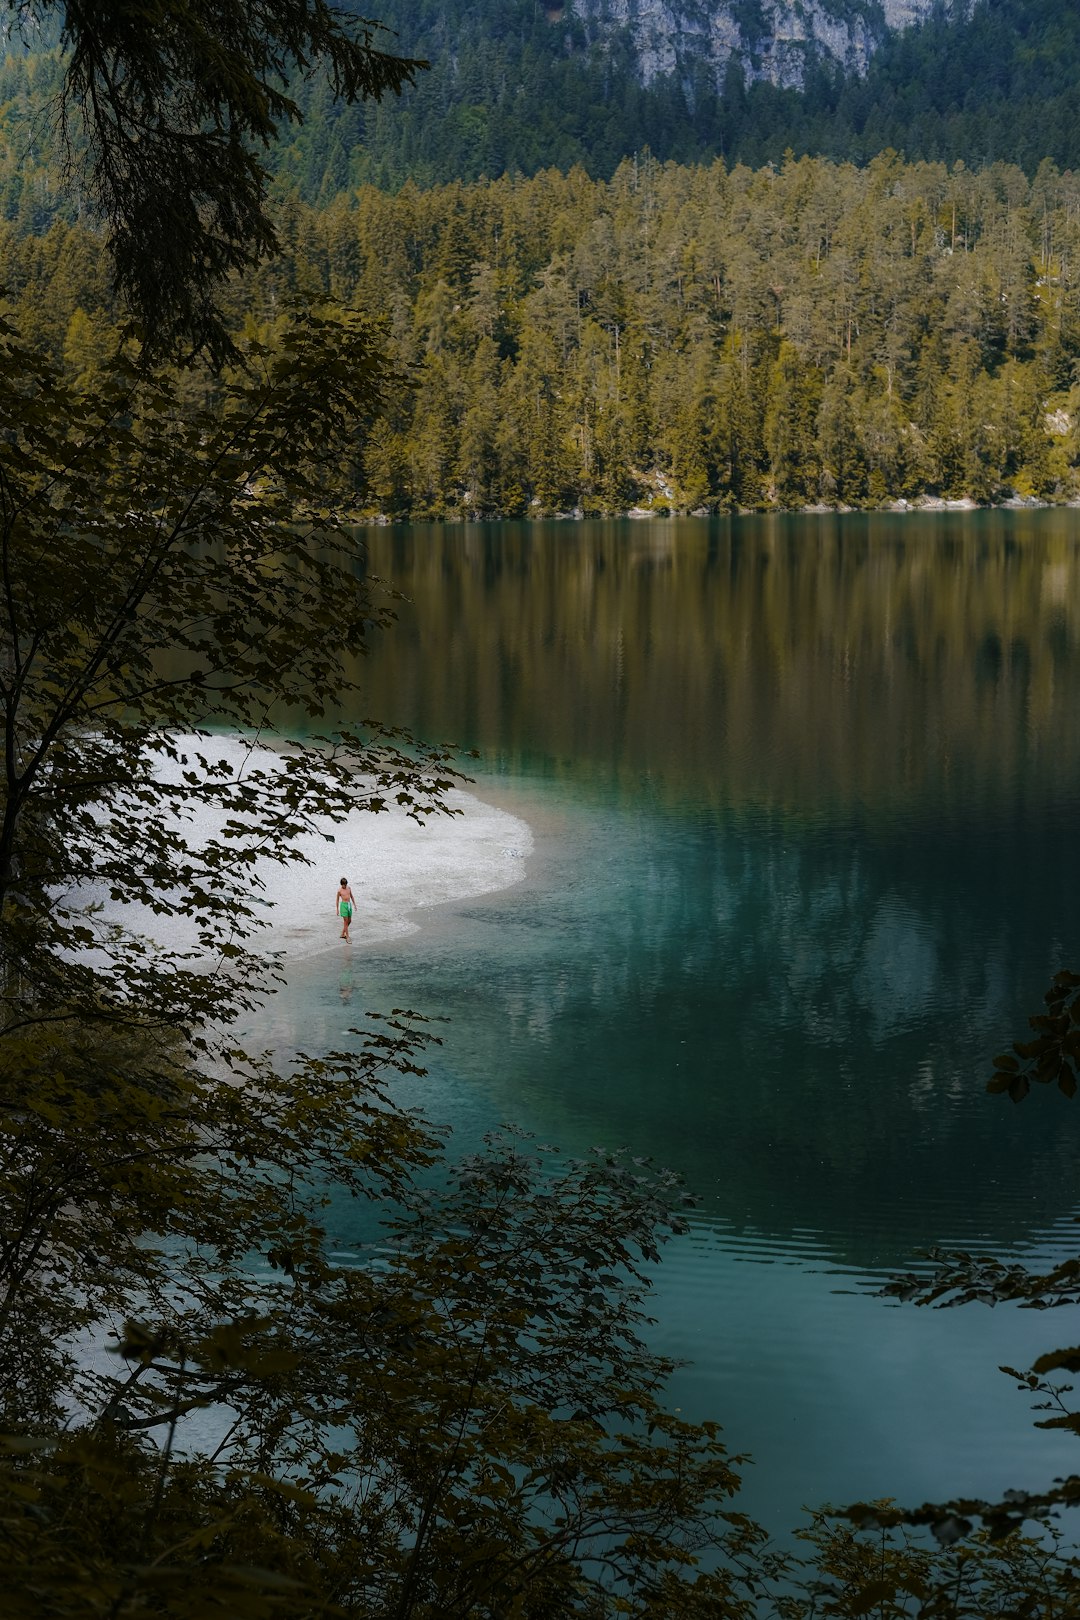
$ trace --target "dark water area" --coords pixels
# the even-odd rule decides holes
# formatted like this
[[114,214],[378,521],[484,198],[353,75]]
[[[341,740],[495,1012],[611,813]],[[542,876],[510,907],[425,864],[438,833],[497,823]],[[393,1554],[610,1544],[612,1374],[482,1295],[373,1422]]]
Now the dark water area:
[[530,822],[536,843],[524,885],[431,914],[417,935],[354,959],[346,980],[321,958],[301,966],[286,996],[306,1041],[340,1033],[346,1003],[415,1006],[450,1018],[446,1041],[413,1096],[466,1147],[497,1122],[513,1119],[566,1149],[625,1144],[679,1170],[700,1202],[691,1237],[671,1247],[657,1279],[657,1344],[693,1362],[675,1381],[683,1410],[720,1419],[733,1446],[755,1454],[745,1503],[778,1529],[795,1523],[801,1505],[865,1495],[924,1496],[1034,1484],[1077,1465],[1070,1442],[1035,1432],[1025,1402],[995,1368],[1077,1339],[1073,1313],[901,1310],[872,1295],[882,1278],[934,1242],[1046,1258],[1076,1242],[1078,1105],[1041,1091],[1019,1109],[984,1094],[990,1058],[1023,1032],[1054,969],[1079,962],[1077,812],[1080,807],[1080,515],[1067,511],[398,528],[364,532],[370,570],[409,598],[363,665],[364,711],[479,751],[476,790]]

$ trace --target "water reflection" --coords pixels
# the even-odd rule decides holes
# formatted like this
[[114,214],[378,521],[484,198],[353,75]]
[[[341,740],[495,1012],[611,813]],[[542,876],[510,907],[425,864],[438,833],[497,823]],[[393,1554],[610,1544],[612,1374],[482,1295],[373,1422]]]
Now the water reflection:
[[1073,1205],[1077,1109],[1042,1095],[1020,1112],[984,1098],[989,1057],[1023,1029],[1052,970],[1078,953],[1074,901],[1080,881],[1074,810],[1080,798],[1080,519],[1071,512],[404,529],[369,534],[370,566],[412,598],[365,668],[365,706],[422,731],[480,747],[485,793],[506,795],[539,835],[528,888],[434,920],[415,941],[364,961],[364,1005],[417,1004],[455,1019],[428,1105],[447,1121],[522,1119],[567,1148],[622,1140],[681,1169],[718,1225],[783,1245],[797,1229],[817,1232],[842,1267],[893,1266],[934,1240],[1011,1244],[1034,1235]]
[[[537,815],[537,868],[525,888],[434,914],[411,940],[359,959],[362,1007],[416,1004],[453,1020],[418,1102],[466,1144],[501,1119],[519,1121],[573,1153],[597,1143],[625,1143],[679,1169],[702,1201],[702,1214],[736,1247],[746,1238],[782,1250],[807,1231],[832,1264],[851,1270],[906,1265],[914,1248],[939,1241],[1011,1246],[1058,1218],[1075,1199],[1076,1111],[1054,1095],[1018,1111],[984,1097],[983,1074],[1006,1029],[1019,1026],[1046,969],[1046,914],[1022,895],[1007,866],[989,883],[985,848],[967,845],[968,868],[942,850],[924,871],[872,845],[819,834],[796,845],[773,818],[732,820],[574,798],[562,783],[518,782],[512,809]],[[319,984],[319,964],[293,986],[308,1019],[322,1017],[317,1040],[335,1040],[343,1022],[336,982]],[[1063,923],[1069,897],[1058,894],[1051,909]],[[939,882],[940,869],[952,867],[952,887]]]
[[367,531],[371,566],[414,599],[363,673],[372,711],[410,717],[432,735],[454,737],[493,752],[510,765],[542,757],[554,769],[589,767],[602,780],[631,787],[644,775],[666,798],[705,795],[714,803],[775,808],[802,818],[860,806],[878,814],[922,808],[937,818],[985,814],[1011,796],[1076,788],[1079,766],[1071,688],[1080,634],[1077,515],[1071,511],[547,524],[502,524]]
[[[369,564],[414,599],[364,667],[364,710],[482,750],[480,792],[531,823],[536,841],[524,886],[429,913],[419,934],[354,958],[347,980],[335,958],[300,963],[278,1011],[284,1038],[332,1046],[364,1008],[414,1004],[452,1019],[445,1044],[401,1094],[471,1147],[497,1121],[515,1120],[570,1152],[619,1142],[679,1169],[702,1203],[693,1234],[668,1252],[657,1283],[658,1343],[693,1362],[676,1389],[685,1410],[723,1419],[731,1443],[756,1455],[745,1504],[779,1528],[794,1524],[802,1503],[895,1493],[908,1499],[1033,1483],[1070,1466],[1064,1442],[1038,1430],[995,1367],[1027,1364],[1058,1332],[1039,1313],[995,1312],[965,1312],[891,1311],[861,1286],[936,1241],[1054,1257],[1073,1245],[1080,1104],[1042,1093],[1019,1111],[983,1093],[987,1062],[1033,1010],[1050,973],[1078,949],[1080,754],[1080,519],[1072,512],[411,529],[373,533]],[[347,1253],[361,1241],[355,1208],[343,1201],[330,1220]]]

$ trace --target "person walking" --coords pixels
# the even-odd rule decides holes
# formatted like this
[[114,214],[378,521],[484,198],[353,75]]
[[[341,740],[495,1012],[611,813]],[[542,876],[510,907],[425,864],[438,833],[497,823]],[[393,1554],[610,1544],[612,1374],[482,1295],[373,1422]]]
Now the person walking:
[[354,910],[355,903],[353,893],[346,877],[342,876],[336,896],[336,911],[342,922],[342,929],[340,937],[345,940],[349,940],[349,930]]

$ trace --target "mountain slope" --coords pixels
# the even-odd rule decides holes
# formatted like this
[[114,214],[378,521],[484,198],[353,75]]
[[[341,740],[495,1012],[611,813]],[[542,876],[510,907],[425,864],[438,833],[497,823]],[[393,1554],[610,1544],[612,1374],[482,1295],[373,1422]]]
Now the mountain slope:
[[[978,0],[968,15],[929,0],[609,0],[355,0],[383,17],[401,52],[431,61],[415,90],[377,106],[341,108],[317,79],[297,91],[306,118],[267,155],[282,186],[318,203],[367,181],[393,190],[410,179],[422,185],[581,165],[593,176],[610,176],[624,157],[648,149],[661,160],[692,162],[719,156],[756,167],[792,152],[862,162],[890,146],[910,158],[983,165],[998,160],[1017,162],[1032,175],[1045,157],[1062,169],[1080,167],[1080,7],[1072,0]],[[35,158],[49,160],[47,98],[57,88],[55,55],[39,52],[9,59],[0,73],[1,206],[8,212],[27,207],[24,184]],[[31,212],[55,209],[58,200],[38,191]]]
[[[747,82],[762,80],[781,86],[802,87],[808,65],[824,59],[851,73],[864,73],[873,54],[891,34],[925,18],[933,9],[935,0],[570,0],[573,15],[582,21],[592,37],[602,43],[621,34],[630,46],[640,82],[647,86],[670,75],[688,85],[704,76],[719,91],[731,62],[738,63]],[[545,13],[557,32],[565,13],[559,3]]]
[[522,1],[386,0],[380,10],[402,50],[428,58],[432,69],[400,103],[334,114],[316,88],[305,94],[311,121],[277,158],[282,172],[312,200],[363,180],[396,187],[410,177],[422,184],[581,164],[591,173],[609,175],[623,157],[646,147],[663,160],[779,161],[786,150],[861,162],[888,146],[914,157],[981,165],[999,159],[1019,162],[1031,173],[1045,156],[1063,167],[1080,167],[1080,9],[1070,0],[983,0],[959,18],[940,5],[927,12],[925,0],[809,0],[797,8],[786,0],[728,0],[722,8],[699,0],[574,0],[573,9]]

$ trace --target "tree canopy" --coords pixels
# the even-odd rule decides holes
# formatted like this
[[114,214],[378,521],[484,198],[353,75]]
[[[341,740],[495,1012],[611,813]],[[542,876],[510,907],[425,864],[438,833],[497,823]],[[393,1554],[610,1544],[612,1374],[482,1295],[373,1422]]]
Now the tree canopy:
[[976,170],[996,161],[1017,162],[1031,178],[1046,157],[1063,169],[1080,167],[1076,85],[1080,53],[1080,20],[1069,0],[994,0],[993,4],[941,5],[912,27],[888,29],[878,7],[822,7],[844,26],[861,12],[861,46],[874,45],[864,72],[840,62],[810,41],[785,40],[790,68],[799,56],[801,84],[773,85],[754,44],[777,25],[750,5],[728,4],[735,49],[721,68],[707,46],[695,51],[686,34],[673,66],[647,74],[640,55],[641,28],[611,11],[581,15],[571,6],[536,6],[529,0],[449,0],[437,7],[387,0],[376,9],[398,50],[431,66],[383,105],[336,102],[324,74],[291,74],[288,91],[303,115],[263,157],[273,173],[311,203],[324,203],[364,182],[395,190],[408,181],[425,186],[582,166],[594,178],[610,178],[623,160],[647,146],[660,162],[707,162],[716,157],[753,167],[782,162],[786,151],[862,165],[889,147],[916,161],[963,162]]
[[[4,581],[0,698],[6,742],[0,848],[4,1028],[24,1022],[27,991],[89,1018],[117,1011],[184,1026],[245,995],[256,861],[289,861],[291,839],[318,811],[334,820],[392,798],[421,814],[434,808],[448,780],[444,753],[403,753],[379,727],[338,731],[325,747],[270,751],[260,740],[287,712],[343,714],[369,627],[392,617],[389,596],[358,567],[357,546],[326,505],[325,462],[374,407],[388,371],[364,321],[312,317],[296,324],[272,355],[253,348],[214,408],[183,409],[174,385],[118,359],[89,392],[73,390],[7,327],[0,331],[3,431],[0,446],[0,560]],[[161,917],[188,916],[210,967],[195,968],[95,919],[86,907],[89,884]],[[198,741],[207,725],[239,729],[252,740],[242,776]],[[186,831],[196,806],[213,808],[221,831],[200,845]],[[72,951],[100,953],[90,969]],[[234,971],[220,975],[222,950]]]
[[317,71],[342,104],[399,92],[422,65],[378,48],[377,27],[321,0],[265,0],[252,6],[236,0],[200,0],[181,6],[159,0],[149,5],[122,0],[66,0],[63,5],[8,0],[25,35],[42,24],[60,27],[63,67],[57,113],[70,169],[84,179],[106,225],[116,280],[148,353],[204,352],[218,363],[230,354],[232,345],[215,307],[223,283],[231,273],[256,265],[275,250],[278,241],[266,206],[267,170],[263,156],[284,124],[302,117],[289,84]]
[[[254,285],[273,308],[228,323],[221,280],[271,248],[262,168],[249,152],[298,107],[278,81],[322,58],[344,99],[399,88],[410,72],[320,3],[66,7],[66,97],[80,115],[120,286],[143,319],[141,349],[102,335],[80,303],[53,340],[27,341],[8,314],[0,327],[0,687],[4,740],[0,840],[0,1526],[7,1614],[23,1617],[209,1615],[506,1620],[847,1615],[1076,1614],[1076,1560],[1016,1534],[1024,1513],[1066,1499],[1065,1488],[983,1513],[993,1534],[973,1539],[960,1509],[849,1509],[872,1535],[820,1516],[807,1531],[813,1568],[805,1583],[733,1502],[739,1471],[712,1422],[690,1423],[664,1406],[670,1363],[647,1345],[648,1279],[665,1240],[686,1230],[681,1191],[666,1172],[599,1149],[575,1164],[510,1132],[452,1167],[402,1091],[434,1034],[414,1011],[369,1016],[338,1051],[268,1057],[239,1049],[228,1016],[273,988],[254,941],[259,862],[295,860],[298,832],[394,801],[418,817],[441,812],[454,772],[446,751],[361,723],[357,651],[391,612],[339,512],[409,463],[389,412],[403,408],[396,366],[426,355],[444,382],[472,351],[468,386],[425,395],[432,487],[449,475],[473,492],[512,448],[498,423],[511,383],[536,436],[517,484],[563,499],[568,436],[591,488],[627,488],[617,440],[644,443],[645,374],[676,338],[691,360],[666,453],[680,489],[708,489],[714,467],[806,497],[809,442],[842,493],[841,454],[873,388],[914,401],[921,374],[896,338],[899,315],[936,287],[952,322],[939,413],[995,366],[1028,455],[1043,376],[1060,387],[1074,319],[1071,186],[1045,176],[1042,260],[1050,318],[1038,324],[1025,212],[1007,175],[998,212],[953,174],[894,217],[895,164],[873,172],[884,228],[864,262],[797,164],[778,177],[713,174],[732,217],[750,208],[765,251],[715,267],[687,228],[698,193],[649,165],[615,193],[623,208],[578,238],[559,214],[589,192],[580,175],[535,193],[510,257],[485,265],[475,251],[491,220],[455,192],[444,224],[379,236],[373,199],[364,218],[392,276],[416,274],[416,317],[389,299],[387,322],[333,310],[320,283],[330,247],[292,257],[296,315],[272,278]],[[1036,1040],[1002,1056],[995,1086],[1019,1095],[1028,1076],[1073,1088],[1077,981],[1060,980]],[[794,218],[801,255],[832,288],[824,323],[774,272]],[[332,1195],[373,1206],[368,1238],[348,1263],[333,1250]],[[723,445],[714,445],[710,320],[736,298],[724,346]],[[146,360],[181,345],[207,351],[218,373],[154,371]],[[1071,1297],[1072,1274],[999,1284],[1004,1297]],[[1063,1407],[1045,1376],[1078,1364],[1069,1350],[1049,1353],[1022,1382]],[[238,772],[213,744],[221,726],[244,737],[250,756]],[[166,950],[152,935],[161,920],[190,924],[187,943]],[[897,1536],[907,1523],[931,1523],[946,1551]],[[557,414],[567,365],[580,384],[572,421]],[[75,235],[75,278],[96,276],[94,248]],[[326,734],[295,744],[286,723],[297,710]],[[632,239],[640,279],[606,273]],[[346,267],[355,262],[345,229],[332,237]],[[973,257],[993,218],[993,257]]]
[[[379,728],[332,724],[357,699],[356,638],[385,617],[354,540],[333,515],[343,444],[376,398],[386,365],[360,317],[308,314],[218,382],[212,405],[182,399],[177,382],[117,359],[84,391],[6,328],[1,335],[0,556],[4,621],[0,682],[5,742],[0,932],[0,1531],[15,1615],[234,1614],[477,1616],[749,1614],[744,1568],[761,1535],[731,1504],[738,1477],[713,1425],[688,1423],[663,1407],[670,1362],[647,1349],[642,1304],[660,1243],[685,1224],[671,1176],[600,1153],[569,1167],[511,1137],[443,1173],[437,1193],[415,1180],[438,1161],[439,1138],[396,1094],[401,1078],[420,1070],[427,1033],[418,1014],[370,1015],[338,1051],[260,1057],[237,1046],[229,1017],[273,988],[251,943],[261,864],[296,859],[296,836],[315,819],[379,811],[389,799],[419,816],[439,811],[453,774],[445,754]],[[353,1261],[335,1259],[330,1194],[387,1207]],[[292,708],[329,726],[300,745],[273,730]],[[238,772],[213,744],[221,725],[248,737],[251,757]],[[152,936],[161,919],[190,922],[190,942],[167,950]],[[194,810],[213,812],[219,831],[192,829]]]
[[[436,1136],[393,1097],[393,1079],[418,1069],[425,1033],[416,1014],[373,1015],[341,1051],[271,1061],[239,1050],[228,1018],[271,988],[250,939],[259,862],[296,859],[295,837],[318,816],[335,820],[394,801],[419,816],[440,810],[452,775],[445,753],[341,716],[357,709],[356,656],[367,628],[390,617],[337,513],[354,442],[390,383],[391,368],[365,319],[313,309],[244,344],[241,367],[212,384],[147,368],[148,351],[184,333],[223,358],[205,298],[223,271],[270,244],[240,242],[262,179],[235,143],[290,108],[265,80],[314,43],[333,56],[344,95],[380,88],[398,72],[340,45],[335,12],[288,6],[248,13],[71,9],[69,89],[86,109],[121,282],[160,327],[133,364],[124,345],[75,382],[6,322],[0,332],[0,553],[4,759],[0,868],[0,1526],[13,1613],[497,1615],[746,1613],[737,1560],[759,1534],[726,1506],[737,1480],[713,1426],[686,1424],[661,1406],[668,1366],[640,1337],[647,1266],[681,1221],[670,1178],[608,1158],[557,1169],[511,1140],[452,1170],[452,1187],[433,1200],[412,1178],[436,1159]],[[335,1263],[324,1211],[329,1189],[394,1205],[357,1264]],[[147,213],[145,196],[189,139],[196,145],[194,213]],[[251,756],[239,772],[213,748],[211,729],[239,729]],[[291,709],[329,728],[300,746],[276,731]],[[190,922],[189,943],[167,951],[152,936],[160,919]],[[220,216],[203,212],[214,153],[224,153]],[[122,154],[148,120],[148,165]],[[218,830],[191,829],[195,810],[213,812]],[[154,270],[175,252],[178,281]],[[221,253],[196,247],[207,224]]]
[[[389,357],[411,386],[391,388],[352,448],[354,512],[408,518],[684,510],[874,506],[901,499],[1070,500],[1078,484],[1080,400],[1073,365],[1080,322],[1080,208],[1075,177],[1045,164],[1033,182],[1008,164],[981,171],[911,162],[884,152],[864,169],[805,158],[762,169],[661,165],[646,155],[623,164],[609,183],[574,173],[386,194],[371,187],[319,207],[281,198],[276,209],[283,254],[227,289],[220,308],[236,341],[246,332],[270,340],[287,300],[337,298],[367,312]],[[0,271],[13,313],[74,379],[89,378],[117,338],[121,317],[109,296],[104,250],[85,226],[62,214],[45,170],[7,174],[9,224],[0,227]]]

